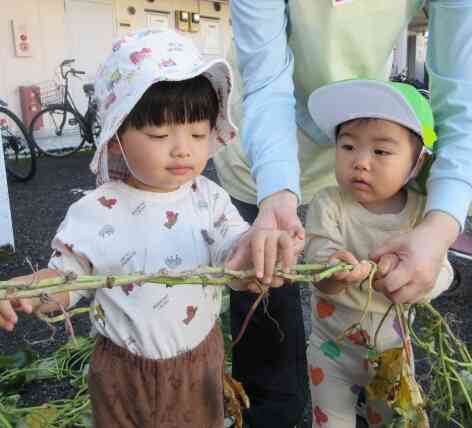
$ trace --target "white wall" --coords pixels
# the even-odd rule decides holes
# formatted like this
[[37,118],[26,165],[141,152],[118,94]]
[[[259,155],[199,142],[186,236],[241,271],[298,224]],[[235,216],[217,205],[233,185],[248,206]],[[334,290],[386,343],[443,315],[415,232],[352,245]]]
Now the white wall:
[[[65,50],[64,36],[65,32],[64,21],[64,0],[24,0],[8,1],[2,0],[0,19],[0,98],[5,99],[16,112],[20,113],[18,86],[23,85],[29,85],[33,83],[51,78],[55,66],[63,59]],[[19,22],[25,22],[28,26],[32,48],[32,57],[15,57],[11,23],[13,19]]]
[[[0,98],[5,99],[13,110],[21,116],[18,87],[22,85],[29,85],[42,81],[52,79],[55,68],[64,59],[70,55],[70,29],[66,25],[66,15],[65,6],[68,0],[1,0],[0,25]],[[228,45],[230,39],[229,12],[228,4],[221,4],[221,12],[214,11],[213,2],[200,0],[87,0],[91,2],[109,1],[113,3],[114,7],[115,31],[135,29],[146,25],[145,9],[152,9],[171,12],[172,24],[176,9],[198,12],[203,15],[219,18],[224,28],[224,48]],[[32,47],[32,57],[15,57],[11,22],[12,18],[28,25]],[[137,13],[133,16],[129,15],[127,9],[131,6],[135,7]],[[130,27],[119,27],[120,21],[129,23]],[[197,40],[201,38],[201,34],[192,34],[191,37]],[[91,58],[92,62],[100,63],[103,58]],[[226,54],[223,49],[222,55]]]

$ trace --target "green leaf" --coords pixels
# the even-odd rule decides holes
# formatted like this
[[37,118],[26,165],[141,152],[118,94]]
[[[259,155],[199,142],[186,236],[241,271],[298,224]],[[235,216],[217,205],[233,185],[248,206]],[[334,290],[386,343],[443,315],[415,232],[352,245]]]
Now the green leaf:
[[20,395],[16,394],[15,395],[11,395],[7,396],[0,395],[0,407],[16,407],[18,402],[20,398]]
[[38,362],[35,365],[35,370],[26,372],[26,384],[34,380],[56,378],[56,361],[51,358],[47,358],[36,361]]
[[5,395],[9,395],[19,393],[23,388],[26,382],[26,378],[25,374],[21,373],[11,378],[6,381],[0,382],[0,393]]
[[3,370],[14,369],[12,368],[20,369],[25,367],[29,365],[37,359],[37,355],[32,351],[27,349],[22,351],[17,352],[11,355],[0,355],[0,372]]
[[20,370],[16,375],[10,377],[6,380],[0,381],[0,393],[7,395],[20,392],[26,382],[26,375],[21,370],[22,369],[28,366],[37,359],[37,355],[30,350],[23,350],[11,355],[0,355],[0,374],[6,374],[10,370]]

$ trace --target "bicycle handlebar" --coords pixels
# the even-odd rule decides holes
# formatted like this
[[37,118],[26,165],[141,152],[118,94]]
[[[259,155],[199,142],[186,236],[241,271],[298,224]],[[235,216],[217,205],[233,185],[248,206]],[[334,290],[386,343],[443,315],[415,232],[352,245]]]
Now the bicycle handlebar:
[[62,61],[59,67],[60,67],[60,73],[62,78],[65,79],[67,74],[67,73],[68,72],[64,73],[64,67],[70,66],[71,64],[75,62],[75,59],[70,59]]
[[65,66],[67,66],[73,63],[74,61],[75,63],[75,59],[70,59],[68,60],[64,60],[60,65],[61,68]]
[[[71,64],[75,62],[75,59],[68,59],[70,60],[65,60],[61,62],[60,67],[60,71],[61,77],[65,80],[67,80],[69,74],[71,74],[75,76],[84,75],[87,73],[84,71],[78,70],[71,67]],[[70,68],[66,71],[64,71],[65,66]]]

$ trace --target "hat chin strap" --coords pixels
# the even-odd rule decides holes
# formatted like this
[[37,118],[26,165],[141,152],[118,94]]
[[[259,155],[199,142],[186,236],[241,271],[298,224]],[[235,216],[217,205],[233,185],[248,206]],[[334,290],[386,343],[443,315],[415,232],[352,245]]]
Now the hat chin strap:
[[408,182],[416,177],[420,171],[424,163],[425,157],[429,152],[424,145],[423,145],[421,150],[417,158],[416,164],[415,165],[412,169],[405,182],[406,185]]
[[132,169],[129,163],[122,145],[119,137],[117,133],[115,133],[114,137],[115,137],[118,144],[120,148],[121,154],[123,158],[127,168],[131,175],[138,181],[147,186],[152,187],[153,185],[148,183],[141,177]]

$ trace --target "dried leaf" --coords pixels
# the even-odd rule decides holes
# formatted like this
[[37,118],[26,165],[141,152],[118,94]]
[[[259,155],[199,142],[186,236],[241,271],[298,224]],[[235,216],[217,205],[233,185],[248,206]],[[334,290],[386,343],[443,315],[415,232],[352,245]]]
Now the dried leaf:
[[29,415],[25,418],[26,428],[46,428],[50,426],[52,422],[56,419],[57,413],[57,409],[46,405],[37,409],[36,409]]

